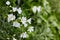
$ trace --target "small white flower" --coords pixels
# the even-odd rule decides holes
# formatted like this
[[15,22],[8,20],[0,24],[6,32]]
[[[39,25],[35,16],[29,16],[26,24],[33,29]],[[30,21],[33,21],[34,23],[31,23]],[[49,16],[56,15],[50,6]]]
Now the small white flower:
[[10,1],[7,1],[6,4],[9,5],[10,5]]
[[25,24],[27,19],[25,19],[27,18],[23,16],[21,20],[22,24]]
[[38,6],[37,9],[38,14],[41,10],[41,6]]
[[18,8],[17,11],[20,15],[22,12],[21,8]]
[[37,10],[37,8],[38,7],[34,6],[33,5],[32,10],[35,14]]
[[21,34],[20,37],[23,38],[27,38],[28,36],[29,35],[25,32]]
[[18,40],[14,38],[13,38],[13,40]]
[[24,27],[27,27],[29,25],[26,23],[25,22]]
[[15,18],[15,15],[11,14],[8,14],[8,22],[13,21],[11,20],[15,20],[16,16]]
[[26,27],[28,26],[26,22],[27,22],[27,21],[26,17],[23,16],[21,20],[21,21],[25,28]]
[[26,21],[30,24],[31,24],[31,18]]
[[33,27],[29,27],[27,31],[31,32],[34,31],[34,27],[32,26]]
[[41,6],[36,7],[38,6],[33,6],[32,10],[34,13],[38,12],[38,14],[41,10]]
[[16,22],[13,22],[13,26],[18,27],[20,27],[20,23]]
[[17,7],[12,7],[13,12],[16,12],[17,11]]

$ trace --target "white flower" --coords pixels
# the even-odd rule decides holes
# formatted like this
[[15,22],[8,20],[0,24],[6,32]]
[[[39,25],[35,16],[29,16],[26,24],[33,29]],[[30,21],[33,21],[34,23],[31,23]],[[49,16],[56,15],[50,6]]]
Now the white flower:
[[27,38],[28,36],[29,35],[25,32],[21,34],[20,37],[23,38]]
[[23,16],[21,20],[22,24],[25,24],[26,22],[26,17]]
[[33,6],[32,10],[34,13],[38,12],[38,14],[41,10],[41,6],[36,7],[38,6]]
[[31,24],[31,18],[26,21],[30,24]]
[[41,10],[41,6],[38,6],[37,9],[38,14]]
[[10,1],[7,1],[6,4],[9,5],[10,5]]
[[21,8],[18,8],[17,11],[20,15],[22,12]]
[[24,27],[27,27],[29,25],[26,23],[25,22]]
[[27,22],[27,21],[26,17],[23,16],[21,20],[21,21],[25,28],[26,27],[28,26],[26,22]]
[[32,26],[30,27],[29,27],[27,31],[31,32],[34,31],[34,27]]
[[32,10],[35,14],[37,10],[37,8],[38,7],[34,6],[33,5]]
[[13,38],[13,40],[18,40],[14,38]]
[[13,22],[13,26],[18,27],[20,27],[20,23],[16,22]]
[[11,20],[15,20],[16,16],[15,18],[15,15],[11,14],[8,14],[8,22],[13,21]]
[[13,12],[16,12],[17,11],[17,7],[12,7]]

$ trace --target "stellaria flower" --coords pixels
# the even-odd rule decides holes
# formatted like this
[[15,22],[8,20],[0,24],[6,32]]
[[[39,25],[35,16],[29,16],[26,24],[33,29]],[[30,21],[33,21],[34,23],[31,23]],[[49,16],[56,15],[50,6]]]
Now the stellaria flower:
[[22,12],[21,8],[18,8],[17,11],[20,15]]
[[25,32],[21,34],[20,37],[23,38],[27,38],[28,36],[29,35]]
[[27,19],[25,19],[27,18],[23,16],[21,20],[22,24],[25,24]]
[[31,24],[31,18],[26,21],[30,24]]
[[25,22],[24,27],[27,27],[29,25],[26,23]]
[[16,22],[13,22],[13,26],[16,27],[20,27],[20,23]]
[[34,13],[38,12],[38,14],[41,10],[41,6],[36,7],[38,6],[33,6],[32,10]]
[[31,32],[34,31],[34,27],[32,26],[30,27],[29,27],[27,31]]
[[17,7],[12,7],[13,12],[16,12],[17,11]]
[[11,14],[8,14],[8,22],[13,21],[11,20],[15,20],[16,16],[15,18],[15,15]]
[[38,6],[37,9],[38,14],[41,10],[41,6]]
[[10,1],[7,1],[6,4],[9,5],[10,5]]
[[33,5],[32,10],[35,14],[37,10],[37,8],[38,7],[34,6]]

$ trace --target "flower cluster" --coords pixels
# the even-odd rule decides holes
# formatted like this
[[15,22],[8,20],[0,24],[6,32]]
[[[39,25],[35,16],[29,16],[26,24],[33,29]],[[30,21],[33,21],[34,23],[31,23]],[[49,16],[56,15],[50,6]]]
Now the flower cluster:
[[[7,18],[9,23],[10,22],[12,21],[13,22],[12,26],[17,28],[21,28],[22,25],[24,25],[24,27],[28,27],[27,31],[22,33],[20,36],[22,38],[27,38],[29,36],[28,33],[27,32],[34,32],[32,31],[34,31],[34,27],[32,25],[31,27],[31,22],[32,18],[27,19],[27,17],[23,16],[22,16],[20,20],[22,20],[20,22],[16,21],[16,15],[12,14],[15,13],[16,12],[20,15],[21,15],[23,11],[22,11],[21,7],[17,8],[17,7],[8,6],[12,8],[11,12],[12,11],[14,13],[9,14],[8,13],[8,18]],[[40,5],[39,8],[38,6],[36,10],[39,12],[40,12],[40,7],[41,9]],[[10,5],[10,1],[8,1],[7,0],[6,5]],[[35,5],[32,9],[34,13]],[[13,40],[16,40],[14,37]],[[21,23],[22,23],[22,24],[21,25]],[[29,27],[29,25],[30,25],[30,26]]]
[[[55,40],[54,38],[56,38],[54,37],[57,31],[58,31],[58,35],[60,34],[59,29],[60,24],[59,26],[60,23],[58,23],[59,21],[56,16],[54,11],[52,11],[50,5],[49,7],[49,2],[46,1],[48,0],[26,0],[28,1],[24,0],[3,0],[5,1],[0,0],[0,3],[3,3],[1,4],[0,5],[0,10],[1,8],[0,13],[1,13],[0,16],[0,24],[1,28],[0,26],[1,31],[0,29],[1,35],[0,33],[1,38],[0,39],[3,40],[44,40],[42,39],[47,40],[52,40],[50,39]],[[53,14],[50,13],[54,12],[53,13]],[[58,37],[57,35],[58,40],[59,38]],[[4,14],[5,12],[5,16]]]

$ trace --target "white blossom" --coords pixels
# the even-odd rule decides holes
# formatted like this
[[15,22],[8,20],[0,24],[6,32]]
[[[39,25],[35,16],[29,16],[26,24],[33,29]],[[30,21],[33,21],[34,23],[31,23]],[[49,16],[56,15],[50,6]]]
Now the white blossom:
[[20,15],[22,12],[21,8],[18,8],[17,11]]
[[29,35],[25,32],[21,34],[20,37],[23,38],[27,38],[28,36]]
[[16,12],[17,11],[17,7],[12,7],[13,12]]
[[26,23],[25,22],[24,27],[27,27],[29,25]]
[[22,24],[25,24],[27,19],[25,19],[27,18],[23,16],[21,20]]
[[38,6],[33,6],[32,10],[34,13],[38,12],[38,14],[41,10],[41,6],[36,7]]
[[9,5],[10,5],[10,1],[7,1],[6,4]]
[[13,38],[13,40],[18,40],[14,38]]
[[16,16],[15,18],[15,15],[11,14],[8,14],[8,22],[13,21],[11,20],[15,20]]
[[38,7],[34,6],[33,5],[32,10],[35,14],[37,10],[37,8]]
[[41,10],[41,6],[38,6],[37,9],[38,14]]
[[30,27],[29,27],[27,31],[31,32],[34,31],[34,27],[32,26]]
[[31,18],[26,21],[30,24],[31,24]]
[[13,26],[16,27],[20,27],[20,23],[16,22],[13,22]]

